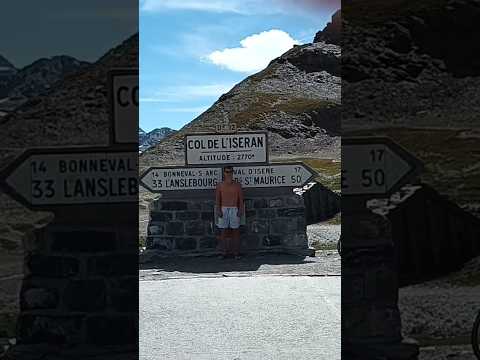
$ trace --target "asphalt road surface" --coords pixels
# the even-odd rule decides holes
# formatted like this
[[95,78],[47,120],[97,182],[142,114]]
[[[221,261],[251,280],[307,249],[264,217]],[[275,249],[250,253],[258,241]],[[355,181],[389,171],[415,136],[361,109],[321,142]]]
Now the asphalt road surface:
[[215,360],[288,360],[317,359],[340,360],[340,276],[277,276],[268,274],[241,276],[223,276],[219,273],[217,277],[167,278],[140,281],[140,360],[176,359]]

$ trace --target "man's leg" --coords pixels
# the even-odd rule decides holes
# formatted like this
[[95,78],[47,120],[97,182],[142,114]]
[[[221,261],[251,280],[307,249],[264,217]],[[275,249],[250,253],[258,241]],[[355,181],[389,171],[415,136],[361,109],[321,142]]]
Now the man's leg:
[[232,230],[232,247],[233,255],[235,256],[239,256],[240,254],[240,231],[238,228]]
[[232,253],[232,231],[229,227],[227,230],[226,228],[226,253],[227,255],[231,255]]
[[227,242],[226,244],[227,238],[228,233],[227,235],[228,230],[227,229],[223,229],[221,230],[220,239],[221,244],[220,248],[223,256],[226,256],[228,251]]

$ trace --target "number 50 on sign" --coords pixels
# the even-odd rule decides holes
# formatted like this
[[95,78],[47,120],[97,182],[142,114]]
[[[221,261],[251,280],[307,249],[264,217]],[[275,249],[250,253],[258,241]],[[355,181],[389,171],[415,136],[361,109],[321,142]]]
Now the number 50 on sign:
[[421,166],[418,160],[398,145],[387,138],[347,138],[342,141],[342,195],[383,195],[391,193],[411,179],[418,173]]

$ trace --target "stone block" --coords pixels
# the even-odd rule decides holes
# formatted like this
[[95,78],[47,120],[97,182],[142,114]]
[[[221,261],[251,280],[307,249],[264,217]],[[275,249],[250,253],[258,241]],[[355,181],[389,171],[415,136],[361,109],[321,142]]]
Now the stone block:
[[134,313],[138,312],[138,295],[139,287],[138,278],[136,275],[135,277],[124,279],[126,278],[118,279],[111,279],[107,280],[110,303],[109,302],[110,307],[116,311],[123,312],[129,312]]
[[44,309],[53,309],[57,307],[59,302],[59,297],[58,290],[54,287],[55,285],[60,286],[60,284],[52,283],[52,287],[41,286],[32,284],[27,280],[25,280],[21,290],[20,301],[20,305],[22,310]]
[[269,232],[272,234],[285,234],[294,233],[298,231],[297,226],[297,219],[293,218],[288,218],[286,219],[272,219],[270,222]]
[[270,199],[269,202],[269,207],[271,208],[282,207],[283,205],[283,200],[280,198],[276,198],[274,199]]
[[273,209],[258,209],[257,211],[257,215],[258,217],[263,219],[268,218],[268,219],[276,217],[276,211]]
[[272,246],[277,246],[282,244],[282,237],[277,235],[265,235],[263,238],[263,243],[262,241],[263,246],[269,247]]
[[291,207],[295,207],[304,204],[304,200],[302,196],[292,194],[291,196],[285,197],[284,201],[287,206]]
[[188,209],[191,210],[199,211],[202,210],[202,204],[201,200],[199,200],[193,201],[193,200],[188,203]]
[[116,235],[114,232],[100,231],[63,231],[54,233],[51,248],[52,251],[64,252],[71,252],[75,253],[79,252],[84,253],[107,252],[116,250]]
[[266,199],[255,199],[254,202],[254,208],[257,209],[266,208],[268,207],[268,203]]
[[103,280],[74,280],[68,284],[64,292],[63,300],[68,311],[100,311],[105,309],[106,301],[106,288]]
[[209,201],[207,202],[205,201],[201,203],[201,210],[204,211],[209,211],[213,213],[215,204],[214,203],[213,201]]
[[264,220],[253,220],[249,222],[248,221],[247,225],[249,232],[253,233],[257,233],[264,234],[268,233],[268,221]]
[[30,255],[27,261],[27,266],[29,270],[32,274],[36,276],[56,278],[64,278],[76,276],[79,272],[79,262],[77,259],[69,257],[54,256],[34,255]]
[[137,344],[137,336],[133,336],[138,333],[136,324],[133,317],[120,315],[100,315],[89,317],[86,322],[87,336],[88,343],[96,345],[114,345]]
[[150,216],[150,217],[152,221],[163,222],[167,222],[172,220],[173,218],[173,213],[171,212],[167,212],[163,211],[165,212],[152,212]]
[[200,213],[197,211],[184,211],[180,212],[177,212],[175,215],[175,220],[181,221],[192,220],[196,220],[200,218]]
[[197,248],[197,240],[194,238],[177,238],[176,241],[176,249],[184,251],[189,250],[196,250]]
[[205,230],[204,221],[200,220],[195,220],[197,221],[189,221],[185,222],[185,234],[188,235],[203,235],[205,234]]
[[113,254],[115,255],[99,256],[89,258],[87,264],[88,274],[91,276],[126,276],[131,275],[133,276],[138,275],[138,254]]
[[298,234],[293,234],[286,237],[285,238],[284,243],[293,246],[304,247],[308,247],[308,239],[306,234],[304,233],[296,233]]
[[82,341],[82,316],[46,316],[22,313],[19,317],[18,321],[17,344],[34,344],[45,343],[57,345],[72,344],[78,343]]
[[170,222],[166,224],[166,233],[167,235],[176,236],[180,236],[184,235],[184,223],[182,222]]
[[212,236],[207,236],[209,237],[202,237],[199,242],[199,248],[202,249],[212,249],[216,248],[217,244],[217,240],[216,237]]
[[254,209],[255,207],[254,205],[255,203],[253,199],[246,199],[244,205],[245,205],[245,209],[248,210]]
[[170,251],[174,249],[175,245],[175,238],[171,237],[167,237],[161,236],[163,237],[155,237],[153,238],[153,242],[152,249],[154,249],[166,251]]
[[204,233],[207,235],[211,235],[215,234],[215,229],[216,227],[213,221],[205,221],[204,224]]
[[146,239],[145,245],[147,249],[152,249],[153,247],[154,242],[154,238],[152,236],[148,236]]
[[212,211],[206,212],[202,212],[201,215],[201,219],[204,221],[214,221],[214,216],[213,209]]
[[148,235],[161,235],[163,234],[165,230],[165,226],[162,224],[155,225],[149,224],[148,228],[147,229]]
[[297,220],[297,229],[302,231],[306,231],[306,227],[307,225],[305,217],[298,217]]
[[277,215],[280,217],[290,217],[305,216],[305,209],[303,208],[285,208],[283,209],[278,209],[277,211]]
[[172,210],[176,211],[187,210],[188,208],[188,202],[186,201],[161,201],[161,209],[163,210],[167,210],[172,211]]
[[249,234],[241,238],[241,249],[246,249],[250,250],[257,249],[261,246],[260,243],[260,238],[258,234]]

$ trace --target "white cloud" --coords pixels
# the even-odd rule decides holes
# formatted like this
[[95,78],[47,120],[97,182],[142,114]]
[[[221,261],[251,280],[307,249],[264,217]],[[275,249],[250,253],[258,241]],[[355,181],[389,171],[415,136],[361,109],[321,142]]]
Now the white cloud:
[[212,63],[236,72],[251,73],[261,70],[266,67],[271,60],[281,55],[299,42],[291,37],[289,34],[281,30],[274,29],[249,36],[240,41],[241,47],[218,50],[211,53],[205,57]]
[[186,85],[182,86],[166,87],[161,90],[151,92],[151,95],[140,98],[140,102],[145,102],[163,103],[185,101],[208,97],[217,97],[229,91],[234,85],[232,84],[208,84],[206,85]]

